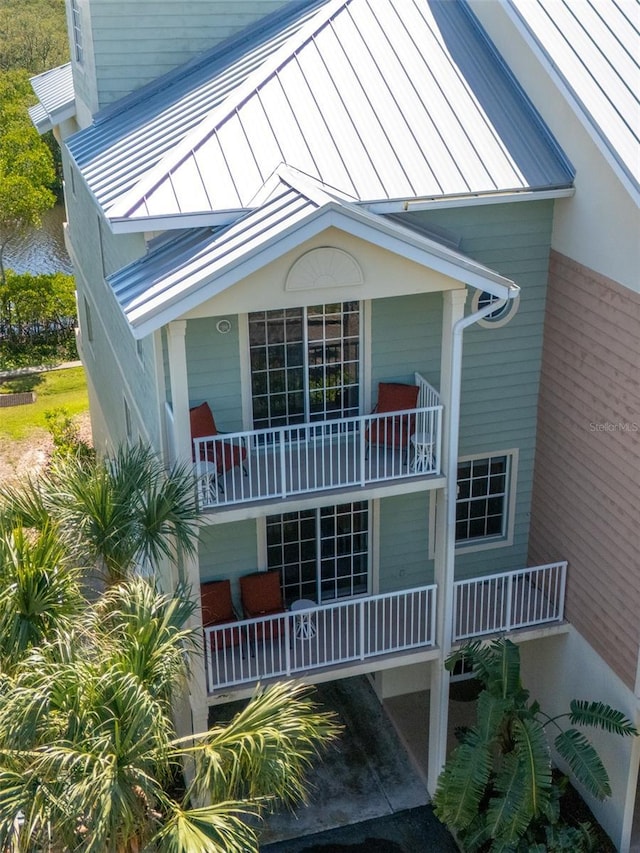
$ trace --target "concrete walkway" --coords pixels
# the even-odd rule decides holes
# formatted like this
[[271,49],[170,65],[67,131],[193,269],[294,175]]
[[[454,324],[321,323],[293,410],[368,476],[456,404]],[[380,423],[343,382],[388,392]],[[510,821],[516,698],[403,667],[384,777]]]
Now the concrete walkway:
[[53,366],[42,365],[38,366],[28,366],[0,372],[0,381],[32,375],[51,371],[78,367],[82,367],[82,362],[78,360],[76,361],[63,362]]
[[[319,837],[324,839],[325,834],[343,833],[357,825],[348,835],[365,841],[370,828],[367,824],[383,819],[385,832],[401,837],[405,831],[421,839],[425,836],[425,819],[434,832],[442,832],[450,840],[449,835],[433,816],[428,801],[427,789],[415,765],[409,757],[385,711],[365,677],[356,677],[316,685],[316,699],[323,708],[336,711],[345,731],[340,741],[314,769],[311,779],[310,805],[299,807],[294,813],[280,812],[266,818],[261,832],[261,848],[270,853],[300,853]],[[212,708],[210,722],[228,720],[238,707],[236,703]],[[458,849],[442,846],[430,848],[422,846],[388,848],[394,853]],[[373,852],[377,847],[361,848]],[[318,848],[325,853],[332,848]]]

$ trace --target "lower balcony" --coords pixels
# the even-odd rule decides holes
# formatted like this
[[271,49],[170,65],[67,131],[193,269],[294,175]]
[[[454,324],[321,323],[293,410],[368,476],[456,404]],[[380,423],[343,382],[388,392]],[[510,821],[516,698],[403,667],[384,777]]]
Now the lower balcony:
[[[435,649],[436,607],[436,586],[431,585],[397,592],[351,599],[320,605],[309,602],[304,607],[273,616],[240,621],[204,630],[207,682],[209,695],[232,687],[251,686],[261,681],[305,674],[320,670],[339,670],[367,661],[374,662],[390,655],[401,658],[405,653]],[[564,597],[566,578],[566,563],[562,562],[455,583],[453,641],[561,623],[564,617]]]

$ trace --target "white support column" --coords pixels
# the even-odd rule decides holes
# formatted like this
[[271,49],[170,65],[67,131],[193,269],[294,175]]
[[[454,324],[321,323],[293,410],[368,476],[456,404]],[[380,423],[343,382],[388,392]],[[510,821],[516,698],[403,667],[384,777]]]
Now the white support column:
[[[457,489],[457,466],[450,463],[452,443],[457,446],[459,399],[461,380],[461,364],[454,361],[454,327],[463,316],[468,291],[462,289],[444,292],[440,389],[443,411],[442,467],[447,479],[447,487],[436,492],[435,563],[435,580],[437,584],[437,606],[436,641],[440,650],[440,658],[431,664],[428,773],[427,786],[432,796],[435,791],[437,780],[446,759],[449,693],[449,675],[444,668],[444,660],[451,650],[453,602],[455,531],[447,521],[448,491]],[[452,412],[456,422],[452,424]]]
[[186,331],[186,321],[174,321],[168,324],[168,341],[170,382],[175,434],[175,447],[177,459],[185,461],[192,459],[189,417],[189,397],[185,339]]

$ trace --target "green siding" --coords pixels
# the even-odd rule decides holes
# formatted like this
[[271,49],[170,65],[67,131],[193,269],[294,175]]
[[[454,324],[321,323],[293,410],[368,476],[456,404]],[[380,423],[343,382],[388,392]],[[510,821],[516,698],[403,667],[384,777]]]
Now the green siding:
[[[129,0],[91,0],[91,20],[93,55],[96,71],[99,106],[103,107],[211,48],[221,41],[285,4],[285,0],[182,0],[138,0],[134,3]],[[88,50],[88,38],[84,39]]]
[[[154,351],[151,338],[142,341],[143,357],[139,357],[135,340],[121,310],[104,278],[109,273],[145,253],[145,244],[142,235],[113,235],[97,210],[93,200],[82,180],[75,176],[75,192],[67,191],[66,197],[69,225],[68,235],[76,262],[74,266],[81,323],[85,320],[83,299],[85,295],[91,308],[93,339],[91,343],[83,335],[85,367],[98,394],[110,442],[114,447],[126,440],[123,399],[126,387],[130,388],[128,402],[132,418],[133,439],[146,434],[153,446],[160,447],[160,426],[156,417],[157,405],[155,382]],[[64,166],[68,174],[69,163]]]
[[[464,332],[460,442],[459,455],[481,454],[519,448],[517,496],[513,545],[461,555],[456,558],[456,578],[526,566],[538,395],[547,277],[553,210],[553,201],[529,202],[410,214],[423,223],[445,227],[460,237],[460,250],[515,281],[522,288],[518,314],[503,328],[485,328],[475,325]],[[471,311],[469,298],[466,313]]]
[[380,502],[379,567],[379,589],[381,593],[433,583],[434,576],[433,561],[428,559],[428,519],[429,497],[426,492],[384,498]]
[[439,388],[442,316],[442,293],[429,293],[416,295],[392,297],[373,301],[371,311],[371,353],[372,399],[375,403],[377,383],[381,381],[391,381],[413,383],[416,370],[435,387]]
[[207,401],[210,405],[220,431],[232,432],[241,430],[243,426],[238,325],[238,318],[233,316],[231,332],[222,335],[215,329],[218,318],[191,320],[187,324],[186,346],[188,370],[189,401],[192,406]]
[[239,604],[238,578],[242,575],[258,570],[257,520],[246,520],[201,528],[199,546],[200,577],[202,582],[229,578],[232,582],[232,593],[235,601]]

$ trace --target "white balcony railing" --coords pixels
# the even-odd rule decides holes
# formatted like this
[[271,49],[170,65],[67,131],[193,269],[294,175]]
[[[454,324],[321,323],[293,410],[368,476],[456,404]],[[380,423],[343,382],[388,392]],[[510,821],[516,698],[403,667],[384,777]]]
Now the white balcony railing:
[[222,626],[205,628],[205,652],[208,688],[210,693],[222,688],[254,682],[270,678],[279,678],[327,667],[335,667],[384,655],[432,647],[435,642],[435,585],[391,593],[339,601],[300,611],[292,611],[269,617],[240,621]]
[[364,486],[379,482],[440,473],[442,406],[432,405],[391,413],[383,413],[270,429],[247,431],[195,439],[194,444],[199,498],[202,508],[230,505],[268,499],[275,499],[345,487]]
[[454,601],[453,640],[457,641],[490,634],[502,633],[521,628],[562,621],[564,617],[564,602],[567,562],[559,562],[550,564],[461,581],[454,583]]

